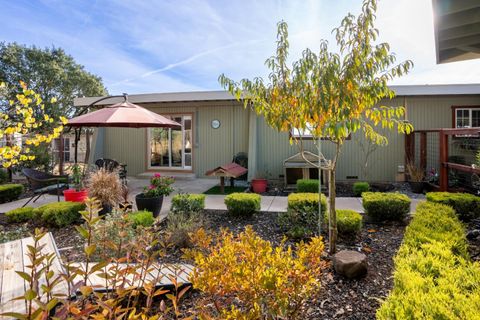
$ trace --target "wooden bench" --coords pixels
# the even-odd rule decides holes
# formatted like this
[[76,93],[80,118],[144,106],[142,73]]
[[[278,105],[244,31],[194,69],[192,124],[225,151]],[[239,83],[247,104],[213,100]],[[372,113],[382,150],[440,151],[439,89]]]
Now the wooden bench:
[[[27,245],[34,245],[33,237],[29,237],[1,244],[0,245],[0,314],[9,312],[26,313],[27,307],[25,300],[13,300],[16,298],[24,295],[28,285],[15,271],[21,271],[30,273],[29,265],[30,261],[27,255],[28,251]],[[192,271],[192,266],[187,264],[157,264],[153,265],[152,272],[146,277],[145,281],[159,280],[157,287],[162,287],[166,288],[173,287],[172,277],[176,278],[178,282],[189,285],[189,276]],[[51,233],[47,233],[40,241],[40,245],[45,245],[42,250],[42,254],[54,254],[54,258],[52,268],[55,274],[66,274],[65,266],[62,261],[53,237]],[[95,291],[105,292],[108,288],[105,285],[105,279],[98,276],[104,270],[101,270],[89,276],[88,283]],[[69,297],[67,281],[62,281],[55,288],[54,293]],[[85,268],[85,263],[73,263],[73,267]],[[129,286],[142,285],[138,282],[132,281]],[[106,266],[106,270],[112,267],[112,264]],[[120,265],[120,268],[127,267],[127,265]],[[43,278],[40,283],[45,282]],[[0,316],[1,319],[6,318]]]

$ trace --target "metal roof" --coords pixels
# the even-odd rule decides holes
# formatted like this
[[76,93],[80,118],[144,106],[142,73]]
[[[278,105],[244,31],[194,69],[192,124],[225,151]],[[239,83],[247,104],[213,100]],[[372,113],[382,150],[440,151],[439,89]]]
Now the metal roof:
[[[136,94],[128,95],[128,100],[133,103],[151,103],[174,102],[205,101],[230,101],[235,99],[230,93],[223,91],[193,91],[191,92],[159,93],[141,94]],[[395,92],[397,96],[441,95],[480,95],[480,84],[444,84],[440,85],[394,85],[389,87]],[[82,97],[74,99],[74,106],[86,106],[102,97]],[[123,101],[123,97],[119,97],[102,101],[99,105],[110,105],[115,103],[119,103]]]

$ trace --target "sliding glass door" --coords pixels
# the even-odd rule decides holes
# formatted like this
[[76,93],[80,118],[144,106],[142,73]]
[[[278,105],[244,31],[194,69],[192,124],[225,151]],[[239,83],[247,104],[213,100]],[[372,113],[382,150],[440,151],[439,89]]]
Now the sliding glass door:
[[192,170],[192,115],[177,115],[168,117],[169,118],[183,125],[181,128],[174,128],[170,129],[166,128],[153,128],[149,129],[149,168],[166,168]]

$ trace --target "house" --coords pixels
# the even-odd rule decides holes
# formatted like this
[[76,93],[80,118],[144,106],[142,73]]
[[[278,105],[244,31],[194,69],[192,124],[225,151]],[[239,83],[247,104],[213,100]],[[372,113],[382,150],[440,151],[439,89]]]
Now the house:
[[[182,129],[166,129],[158,128],[142,129],[120,128],[96,128],[93,138],[90,162],[102,157],[115,159],[126,164],[129,175],[147,175],[153,172],[164,172],[175,176],[204,177],[207,171],[229,162],[237,154],[245,152],[248,156],[249,179],[258,176],[281,180],[285,179],[284,161],[290,158],[300,151],[298,146],[289,142],[291,133],[285,132],[280,133],[269,127],[262,118],[233,99],[229,93],[222,91],[139,94],[129,96],[129,101],[162,115],[167,116],[182,124]],[[391,86],[398,96],[390,101],[381,101],[385,105],[406,107],[406,117],[414,126],[416,130],[439,128],[466,127],[480,127],[480,84],[459,84],[457,85],[423,85]],[[337,168],[337,180],[395,181],[404,170],[406,162],[405,136],[392,132],[387,132],[389,146],[372,148],[359,131],[345,143]],[[322,143],[322,152],[326,159],[332,158],[333,144],[325,140]],[[85,97],[75,99],[75,107],[87,106],[99,97]],[[305,141],[305,148],[313,153],[317,152],[312,140]],[[122,98],[114,98],[100,102],[105,105],[121,102]],[[368,157],[368,168],[363,167]],[[368,150],[374,151],[367,156]],[[435,166],[435,162],[428,165]]]

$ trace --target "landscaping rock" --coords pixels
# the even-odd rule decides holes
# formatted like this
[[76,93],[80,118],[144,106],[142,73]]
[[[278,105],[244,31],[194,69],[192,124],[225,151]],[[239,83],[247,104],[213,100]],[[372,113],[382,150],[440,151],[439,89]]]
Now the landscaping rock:
[[340,274],[348,278],[357,278],[366,275],[367,271],[367,258],[365,254],[356,251],[350,250],[344,250],[335,254],[333,258],[333,263],[335,271]]
[[480,235],[480,230],[476,229],[474,230],[468,231],[466,237],[470,240],[478,238]]

